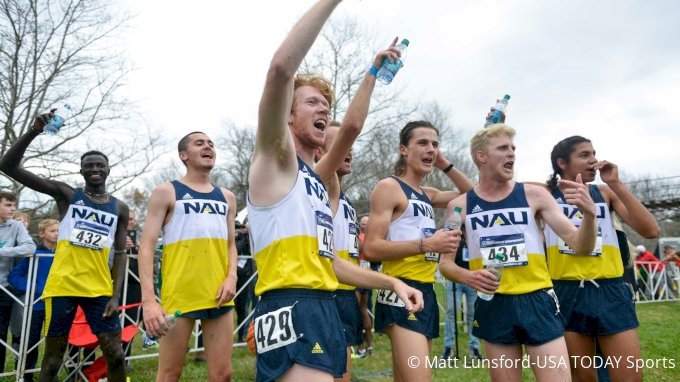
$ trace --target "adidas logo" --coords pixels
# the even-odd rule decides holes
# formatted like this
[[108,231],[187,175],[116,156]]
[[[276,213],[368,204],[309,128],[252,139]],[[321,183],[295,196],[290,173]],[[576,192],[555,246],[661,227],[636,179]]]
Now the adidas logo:
[[418,199],[416,195],[412,192],[411,197],[411,199]]
[[324,352],[321,348],[317,341],[311,352],[314,354],[323,354]]
[[410,320],[417,321],[417,319],[414,314],[410,314],[407,318],[407,320]]
[[194,198],[188,193],[186,193],[182,198],[183,200],[192,199]]
[[556,200],[557,203],[560,204],[565,204],[562,198],[560,197],[559,196]]
[[475,319],[473,322],[473,327],[479,327],[478,323]]
[[84,206],[85,204],[82,200],[79,200],[73,204],[77,205]]
[[477,205],[472,209],[472,213],[476,213],[483,212],[483,210]]

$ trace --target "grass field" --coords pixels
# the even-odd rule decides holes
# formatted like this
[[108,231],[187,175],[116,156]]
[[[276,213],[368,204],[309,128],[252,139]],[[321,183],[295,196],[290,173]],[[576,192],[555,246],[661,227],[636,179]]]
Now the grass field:
[[[675,367],[670,368],[670,361],[666,362],[667,368],[659,367],[644,368],[644,381],[680,381],[680,302],[665,303],[637,304],[637,312],[640,323],[639,332],[643,358],[647,360],[660,360],[664,358],[673,360]],[[390,371],[392,367],[390,342],[386,336],[374,335],[375,354],[362,359],[355,359],[352,363],[352,381],[392,381]],[[488,370],[481,368],[466,368],[459,362],[456,368],[433,370],[433,381],[489,381]],[[247,348],[235,348],[233,356],[233,381],[255,381],[254,367],[255,358]],[[157,368],[157,357],[131,361],[135,369],[128,374],[132,382],[154,381]],[[193,353],[186,357],[181,381],[207,381],[207,369],[205,365],[193,362]],[[463,333],[463,328],[459,325],[459,347],[461,356],[467,355],[467,335]],[[442,353],[444,327],[440,331],[441,337],[435,340],[431,356],[438,356]],[[147,354],[141,349],[141,338],[136,338],[133,347],[133,355]],[[525,381],[535,381],[531,369],[525,369],[523,376]],[[12,370],[13,364],[9,361],[13,358],[8,352],[5,370]],[[437,283],[438,296],[443,296],[443,288]],[[10,381],[14,378],[4,377],[0,381]],[[444,300],[440,297],[440,302]]]

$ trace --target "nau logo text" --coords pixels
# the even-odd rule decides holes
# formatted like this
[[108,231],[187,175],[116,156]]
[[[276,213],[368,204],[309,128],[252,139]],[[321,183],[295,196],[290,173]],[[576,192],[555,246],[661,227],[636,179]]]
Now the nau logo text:
[[225,206],[221,206],[217,203],[201,202],[183,202],[185,214],[189,214],[190,210],[196,213],[203,213],[225,215],[226,217],[227,207]]
[[307,194],[311,196],[314,195],[325,204],[330,208],[330,204],[325,190],[319,183],[312,183],[309,178],[305,178],[305,182]]
[[519,221],[518,218],[518,213],[512,212],[497,212],[492,214],[488,214],[480,217],[471,217],[472,230],[476,230],[478,225],[482,226],[484,228],[489,228],[495,226],[520,225],[524,225],[528,224],[528,216],[526,211],[521,211]]
[[414,216],[419,216],[419,214],[425,216],[430,217],[428,218],[433,219],[433,208],[427,204],[413,203],[414,211]]
[[72,211],[72,215],[71,218],[75,219],[76,217],[87,220],[91,220],[97,223],[109,226],[109,227],[113,226],[115,218],[113,215],[109,215],[102,213],[98,213],[92,210],[86,209],[82,209],[74,207]]
[[356,222],[356,213],[354,209],[349,205],[347,204],[343,204],[344,211],[344,215],[345,219],[352,222]]
[[[570,219],[574,217],[582,218],[583,216],[582,212],[577,208],[572,206],[563,206],[563,211],[566,216]],[[600,205],[596,205],[596,211],[597,215],[596,218],[599,219],[604,219],[605,217],[605,207]]]

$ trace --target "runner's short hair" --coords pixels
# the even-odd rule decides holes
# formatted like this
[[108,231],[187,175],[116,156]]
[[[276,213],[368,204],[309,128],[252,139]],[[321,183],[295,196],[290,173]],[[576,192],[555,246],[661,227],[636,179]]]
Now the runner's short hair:
[[479,169],[480,165],[476,157],[476,152],[481,151],[486,152],[489,141],[492,138],[504,135],[512,139],[515,136],[516,132],[513,128],[503,123],[499,124],[495,124],[488,128],[480,130],[472,137],[470,145],[470,151],[474,163]]

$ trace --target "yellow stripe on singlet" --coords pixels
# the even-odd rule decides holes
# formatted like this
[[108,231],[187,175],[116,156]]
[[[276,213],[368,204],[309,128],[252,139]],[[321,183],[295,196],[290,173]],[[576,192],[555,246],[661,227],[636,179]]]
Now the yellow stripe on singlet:
[[563,254],[559,252],[559,246],[555,245],[547,248],[548,256],[549,269],[552,280],[573,280],[594,279],[615,278],[623,276],[624,270],[620,250],[618,247],[609,245],[602,245],[602,254],[599,256],[587,256]]

